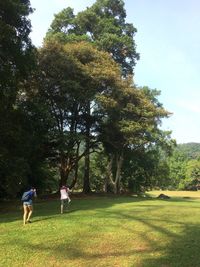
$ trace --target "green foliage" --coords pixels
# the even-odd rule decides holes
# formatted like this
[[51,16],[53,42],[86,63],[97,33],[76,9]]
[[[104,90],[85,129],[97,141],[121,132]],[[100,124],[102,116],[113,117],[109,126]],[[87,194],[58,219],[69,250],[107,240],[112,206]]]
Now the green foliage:
[[200,160],[190,160],[187,162],[186,169],[186,177],[184,181],[182,183],[180,189],[182,186],[182,188],[190,190],[197,190],[200,186]]
[[179,144],[169,159],[170,177],[171,182],[170,183],[171,188],[182,190],[197,190],[199,187],[199,156],[200,148],[198,143],[187,143],[185,144]]
[[[170,152],[173,142],[170,138],[170,132],[163,132],[159,127],[161,118],[168,117],[170,113],[165,110],[156,98],[158,91],[152,91],[148,88],[138,88],[130,84],[130,80],[129,79],[121,81],[119,88],[106,94],[101,94],[98,99],[100,103],[100,107],[106,115],[101,125],[101,140],[112,165],[112,173],[109,178],[114,186],[118,186],[118,191],[121,177],[120,168],[124,166],[118,164],[126,158],[126,149],[132,151],[131,157],[133,157],[134,159],[134,151],[140,148],[141,158],[145,158],[145,162],[147,163],[147,154],[151,151],[158,150],[159,147]],[[125,181],[129,180],[129,189],[135,183],[135,190],[140,190],[140,186],[143,189],[151,185],[151,179],[155,173],[152,168],[156,169],[156,161],[152,162],[152,167],[148,170],[148,163],[145,167],[141,161],[134,165],[133,167],[131,158],[130,158],[127,165],[127,160],[125,165],[128,170],[124,170],[127,176],[124,180]],[[128,175],[130,167],[132,176]],[[133,171],[132,167],[135,168]]]
[[101,152],[92,154],[91,156],[90,171],[90,177],[91,189],[96,192],[102,192],[105,190],[105,186],[106,172],[107,158],[103,150]]
[[55,32],[55,33],[59,32],[70,33],[71,29],[72,31],[74,26],[73,24],[75,16],[74,17],[73,11],[74,10],[69,7],[67,8],[62,10],[59,14],[55,15],[55,17],[51,25],[51,26],[50,32]]
[[176,150],[175,150],[171,157],[169,159],[170,177],[171,182],[170,185],[172,189],[176,189],[180,188],[180,190],[183,189],[185,189],[180,185],[185,183],[184,182],[186,169],[186,159],[184,155],[180,152]]
[[21,1],[17,0],[10,0],[6,1],[0,1],[0,60],[1,64],[0,71],[0,153],[0,177],[1,181],[0,190],[1,197],[8,195],[15,196],[27,182],[30,171],[30,166],[31,142],[33,141],[33,137],[29,129],[32,123],[29,116],[24,111],[21,105],[24,92],[24,85],[29,74],[31,74],[34,64],[35,51],[31,43],[29,36],[31,29],[31,25],[28,16],[32,11],[30,5],[30,1],[26,0]]
[[80,12],[75,16],[72,9],[70,8],[65,9],[56,15],[46,36],[45,40],[58,40],[62,42],[67,42],[85,40],[89,40],[102,50],[110,53],[116,62],[120,64],[123,75],[133,73],[133,69],[139,56],[136,50],[136,46],[133,38],[137,30],[135,29],[133,25],[125,22],[126,14],[123,1],[114,0],[98,1],[84,11]]
[[[44,109],[44,121],[51,119],[49,125],[49,142],[50,152],[49,161],[59,165],[62,183],[66,183],[70,172],[76,168],[76,164],[82,157],[86,155],[86,150],[80,151],[80,145],[84,142],[86,134],[86,127],[88,119],[92,129],[95,130],[95,124],[96,122],[95,115],[87,113],[87,108],[88,100],[95,101],[95,95],[105,90],[108,86],[113,87],[120,77],[120,71],[118,66],[112,59],[109,54],[102,51],[97,50],[92,44],[83,42],[79,43],[70,43],[63,45],[52,41],[47,43],[40,51],[39,56],[39,70],[36,77],[36,95]],[[95,149],[96,138],[91,136],[92,143],[90,148]]]
[[170,184],[169,173],[169,166],[167,161],[165,157],[166,151],[165,152],[160,144],[154,144],[147,149],[144,147],[139,147],[136,149],[128,149],[124,154],[124,162],[122,172],[122,183],[125,189],[127,188],[130,192],[139,193],[154,188],[159,188],[163,189],[167,188]]
[[187,143],[183,144],[178,144],[177,149],[179,151],[183,153],[187,158],[188,159],[196,159],[200,158],[200,143]]
[[[101,106],[105,111],[109,115],[107,121],[104,122],[105,128],[107,124],[108,131],[111,130],[110,134],[111,134],[110,142],[112,142],[115,147],[114,140],[116,139],[116,142],[120,142],[119,138],[120,134],[122,139],[122,146],[132,145],[133,144],[137,145],[148,144],[148,142],[152,142],[156,137],[156,132],[158,136],[161,132],[158,128],[160,118],[168,116],[169,113],[161,107],[157,107],[150,98],[146,95],[139,89],[130,85],[128,80],[121,83],[119,88],[115,91],[111,92],[110,94],[100,95],[98,99],[99,99]],[[105,135],[109,136],[106,131]],[[113,135],[117,134],[116,138]]]
[[[139,89],[129,85],[133,82],[129,80],[122,82],[121,80],[109,66],[104,60],[104,68],[102,68],[102,62],[99,58],[99,66],[91,64],[87,65],[89,69],[84,70],[94,77],[95,83],[87,85],[87,81],[84,78],[84,83],[83,90],[90,87],[91,96],[87,98],[90,103],[84,111],[85,116],[90,119],[85,121],[85,125],[88,135],[85,141],[89,150],[89,144],[91,136],[90,131],[95,131],[94,125],[96,124],[99,128],[98,130],[101,134],[100,140],[104,143],[106,150],[111,150],[116,161],[121,164],[123,160],[123,148],[127,146],[136,146],[154,142],[159,138],[161,143],[166,144],[163,140],[168,136],[158,129],[158,124],[160,124],[160,119],[169,115],[163,108],[156,103],[156,92],[147,93],[148,89]],[[110,0],[100,1],[98,0],[90,7],[74,16],[73,10],[69,8],[63,10],[56,15],[46,36],[45,42],[59,41],[61,44],[77,42],[81,40],[87,40],[92,43],[98,48],[109,53],[112,58],[119,64],[121,71],[121,75],[125,77],[133,73],[133,68],[139,56],[136,52],[136,46],[133,38],[136,32],[136,30],[132,24],[126,23],[126,12],[124,8],[124,1]],[[85,57],[80,57],[80,53],[76,55],[81,63],[86,64],[86,60],[90,60],[92,54],[85,51]],[[91,101],[97,105],[91,111]],[[108,82],[108,76],[110,76],[110,81]],[[76,92],[80,91],[79,87]],[[99,95],[95,96],[98,91]]]
[[[0,3],[0,59],[1,63],[0,76],[0,126],[2,130],[0,134],[0,176],[1,180],[0,193],[10,195],[29,184],[37,185],[43,192],[45,187],[54,188],[58,185],[58,172],[60,172],[61,184],[70,181],[73,186],[78,181],[77,188],[80,188],[81,182],[79,177],[80,171],[84,180],[84,188],[87,182],[89,190],[89,169],[91,173],[91,186],[93,190],[105,190],[109,187],[108,179],[110,174],[110,181],[119,193],[121,185],[126,189],[135,181],[139,190],[151,184],[157,170],[166,170],[165,161],[156,163],[159,148],[170,153],[172,142],[170,138],[170,133],[160,130],[161,119],[170,115],[158,100],[159,92],[146,87],[138,88],[132,82],[133,69],[139,56],[137,52],[134,37],[136,30],[133,25],[126,22],[126,13],[123,0],[98,0],[89,8],[74,15],[72,8],[66,8],[56,15],[45,38],[44,46],[36,52],[32,46],[29,36],[31,28],[28,16],[32,11],[29,0],[9,0]],[[133,167],[130,165],[139,149],[139,159],[134,161]],[[96,153],[103,143],[104,150],[100,154]],[[91,166],[89,154],[95,153],[91,160]],[[124,164],[124,158],[129,159]]]
[[33,48],[30,41],[29,36],[31,29],[30,20],[26,17],[33,11],[30,7],[30,1],[26,0],[22,1],[16,0],[9,0],[5,1],[1,1],[0,4],[0,60],[1,64],[0,73],[0,105],[2,110],[2,106],[7,108],[14,103],[17,91],[17,85],[22,79],[26,77],[27,72],[31,69],[30,67],[33,62],[32,59]]

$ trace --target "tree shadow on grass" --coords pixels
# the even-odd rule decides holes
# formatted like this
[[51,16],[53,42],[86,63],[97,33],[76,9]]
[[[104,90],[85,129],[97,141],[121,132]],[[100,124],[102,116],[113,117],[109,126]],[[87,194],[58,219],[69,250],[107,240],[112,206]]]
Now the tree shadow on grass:
[[[65,260],[85,262],[85,267],[88,260],[89,262],[101,259],[104,264],[103,266],[106,266],[106,261],[112,257],[120,259],[122,257],[126,258],[129,257],[140,257],[140,261],[139,265],[132,264],[130,259],[126,266],[129,267],[200,267],[200,259],[199,255],[200,247],[200,225],[198,224],[188,225],[181,222],[168,221],[175,223],[179,223],[182,230],[179,234],[170,231],[170,228],[166,229],[162,225],[158,225],[152,220],[145,220],[133,215],[129,216],[126,213],[119,216],[119,225],[115,225],[116,229],[123,223],[120,219],[124,216],[124,219],[132,219],[142,223],[149,227],[150,231],[162,233],[163,237],[171,241],[167,245],[164,243],[156,244],[154,238],[151,239],[147,233],[140,233],[149,246],[142,248],[137,247],[133,239],[133,245],[129,248],[117,250],[114,248],[108,250],[104,249],[97,251],[86,251],[83,244],[74,242],[70,240],[62,240],[61,244],[54,245],[53,242],[48,241],[48,243],[36,244],[24,242],[24,240],[20,239],[15,240],[22,251],[28,247],[33,253],[37,253],[43,251],[48,254],[55,256],[57,262]],[[77,241],[80,233],[74,233],[76,241],[76,234],[77,236]],[[128,231],[138,230],[136,229],[125,229]],[[113,216],[116,216],[115,212],[111,212]],[[99,266],[96,262],[94,266]],[[105,241],[109,244],[109,240]]]
[[[137,215],[130,215],[121,213],[119,216],[120,221],[122,218],[130,220],[131,219],[141,223],[148,227],[150,232],[154,233],[158,232],[162,234],[164,238],[171,241],[167,245],[156,243],[154,239],[144,232],[142,235],[144,239],[149,244],[148,247],[152,248],[147,254],[141,261],[140,267],[200,267],[200,224],[195,224],[182,221],[177,221],[168,219],[150,218],[152,219],[147,218],[147,219],[141,217]],[[162,222],[169,225],[177,225],[181,230],[181,232],[177,233],[172,230],[168,227],[162,226]],[[163,256],[151,256],[158,253],[159,253]],[[130,264],[129,266],[134,267],[138,267]],[[129,228],[130,232],[134,229],[130,229]],[[129,255],[124,254],[125,257]]]
[[[148,200],[144,198],[128,197],[118,197],[120,198],[114,197],[115,198],[109,197],[91,197],[87,199],[88,198],[79,199],[75,198],[72,202],[68,208],[67,213],[71,213],[76,211],[85,210],[90,210],[99,208],[101,209],[105,209],[117,204],[130,203],[135,202],[139,202]],[[48,216],[54,216],[60,214],[60,199],[50,200],[42,201],[38,200],[34,201],[33,208],[33,217],[35,221],[39,216],[41,221],[43,216],[46,221]],[[22,219],[23,213],[23,207],[21,201],[16,202],[0,203],[0,223],[7,223]]]
[[160,251],[162,251],[162,256],[154,258],[152,257],[147,257],[144,261],[143,259],[142,266],[145,267],[200,267],[200,258],[199,254],[200,250],[200,225],[185,225],[185,226],[181,235],[177,235],[173,237],[170,244],[166,247],[160,247]]
[[[170,235],[170,238],[173,237],[171,242],[167,247],[164,247],[157,245],[158,248],[155,252],[151,249],[147,248],[141,249],[134,246],[127,251],[112,251],[107,252],[103,250],[98,253],[86,253],[82,250],[79,250],[77,246],[75,247],[67,248],[62,252],[62,248],[57,247],[55,251],[57,255],[61,256],[66,259],[68,258],[75,259],[74,255],[79,258],[89,260],[102,259],[102,261],[105,261],[105,267],[106,265],[106,260],[111,257],[118,257],[120,260],[120,257],[128,257],[138,255],[141,257],[140,267],[200,267],[200,259],[199,255],[200,247],[200,225],[194,225],[192,226],[186,226],[183,230],[183,235],[178,235],[170,234],[170,232],[165,231],[165,234]],[[151,255],[160,251],[164,255],[160,257],[155,257]],[[138,267],[134,264],[132,266],[131,262],[126,266],[134,267]],[[144,254],[146,254],[144,259],[142,259]],[[163,229],[156,229],[161,231]]]
[[[165,202],[171,203],[175,202],[186,203],[191,202],[191,199],[177,198],[171,198],[167,200],[161,200],[156,198],[128,196],[112,197],[111,196],[107,197],[102,197],[96,196],[98,197],[81,198],[77,199],[77,198],[73,199],[71,204],[67,213],[75,213],[76,211],[80,211],[98,209],[106,210],[106,209],[118,204],[141,203],[143,208],[148,208],[148,211],[164,207]],[[46,220],[48,216],[51,218],[56,215],[60,214],[60,199],[55,199],[57,200],[35,201],[34,204],[33,221]],[[21,202],[17,202],[0,205],[1,214],[0,215],[0,223],[7,223],[19,220],[22,220],[23,212],[23,208]],[[145,201],[152,201],[152,205],[148,203],[145,205]],[[142,212],[142,210],[137,210],[137,212]]]
[[[100,198],[89,200],[86,199],[73,201],[68,213],[76,216],[76,212],[82,210],[88,210],[97,209],[94,215],[97,219],[108,218],[102,228],[110,227],[110,218],[116,219],[112,226],[117,232],[119,227],[123,227],[127,234],[137,230],[137,227],[134,228],[135,222],[140,223],[145,226],[146,232],[138,232],[141,238],[148,246],[140,249],[133,241],[133,245],[129,248],[118,250],[116,251],[114,247],[108,250],[103,248],[98,251],[86,251],[83,244],[72,241],[63,239],[60,243],[54,245],[54,238],[47,243],[43,242],[34,245],[31,241],[27,244],[24,240],[19,238],[13,241],[10,245],[14,244],[18,244],[20,252],[28,247],[34,253],[43,251],[50,255],[55,255],[57,262],[70,259],[71,261],[82,260],[90,261],[102,259],[106,264],[106,260],[111,257],[129,257],[140,256],[140,267],[200,267],[200,259],[199,255],[200,247],[200,225],[189,223],[179,219],[172,219],[169,217],[158,218],[154,213],[150,216],[145,216],[139,212],[147,211],[152,212],[163,208],[166,201],[169,202],[172,200],[158,200],[152,199],[150,203],[144,202],[148,199],[133,199],[129,197],[116,199],[109,198],[101,199]],[[36,215],[34,219],[36,223],[43,220],[52,220],[59,215],[60,201],[53,201],[50,203],[36,203]],[[117,204],[128,204],[134,202],[139,204],[134,206],[134,213],[132,213],[130,208],[126,209],[120,210],[120,206],[116,209],[106,209]],[[156,233],[160,233],[168,242],[159,242],[152,236]],[[80,232],[76,231],[73,236],[74,240],[80,240]],[[90,221],[88,221],[86,226],[97,227]],[[129,262],[127,266],[134,267],[139,267]],[[188,199],[179,201],[188,205]],[[127,224],[128,221],[134,222],[132,224]],[[171,230],[170,225],[176,226]],[[178,233],[173,230],[178,228]],[[93,238],[90,234],[88,238]],[[105,241],[109,244],[109,239]],[[193,206],[192,208],[198,208]]]
[[[200,225],[186,222],[178,220],[178,221],[168,218],[169,219],[149,218],[141,218],[139,214],[127,214],[125,211],[120,213],[109,210],[107,215],[116,218],[118,223],[115,224],[116,230],[120,227],[122,227],[131,233],[138,230],[133,228],[127,229],[127,224],[125,227],[124,223],[128,220],[139,222],[148,227],[149,231],[141,233],[141,238],[147,242],[148,246],[142,250],[134,246],[127,251],[123,251],[123,249],[119,252],[111,251],[107,252],[103,251],[99,251],[99,253],[95,253],[87,254],[80,250],[77,252],[78,248],[68,250],[69,256],[73,257],[74,253],[85,259],[98,258],[102,258],[106,260],[109,257],[122,257],[120,256],[128,257],[137,254],[141,257],[140,267],[200,267],[200,259],[199,255],[200,247]],[[160,244],[148,233],[160,233],[167,242],[161,242]],[[175,225],[178,231],[171,230],[169,225]],[[136,267],[138,266],[131,264],[126,266]],[[157,256],[156,254],[160,254],[162,256]],[[64,254],[59,256],[65,257]],[[106,213],[104,210],[104,214],[106,217]],[[169,226],[165,227],[167,223]],[[56,249],[57,253],[60,251]],[[146,253],[145,257],[142,256]]]
[[[81,247],[69,245],[61,246],[56,247],[54,250],[59,259],[66,259],[68,258],[76,260],[77,258],[89,260],[101,259],[105,261],[111,257],[129,257],[137,255],[141,258],[140,267],[200,267],[200,259],[199,255],[200,249],[200,224],[193,224],[189,225],[188,223],[178,222],[171,220],[160,220],[159,225],[157,224],[158,220],[142,219],[138,216],[124,214],[120,216],[111,211],[111,216],[115,216],[119,218],[118,224],[115,225],[117,231],[118,227],[123,227],[124,220],[122,222],[121,218],[134,220],[139,222],[148,227],[150,232],[154,233],[158,232],[161,233],[166,240],[171,240],[166,244],[165,242],[160,244],[148,235],[148,233],[141,233],[141,237],[147,242],[148,246],[143,249],[138,248],[133,241],[133,246],[129,249],[117,251],[114,249],[107,251],[103,249],[96,253],[86,253]],[[163,226],[161,222],[178,225],[181,229],[181,233],[177,233]],[[127,229],[127,225],[125,229],[131,233],[134,229]],[[130,262],[130,263],[129,267],[138,267]],[[106,242],[109,243],[109,238]],[[158,256],[159,253],[162,256]]]
[[73,213],[77,211],[76,209],[72,209],[70,210],[64,211],[63,215],[62,213],[61,215],[58,211],[56,214],[52,215],[47,215],[49,214],[45,215],[43,214],[42,216],[38,216],[38,215],[34,218],[32,222],[35,223],[40,222],[38,221],[42,221],[54,219],[58,217],[59,216],[64,216],[64,215]]

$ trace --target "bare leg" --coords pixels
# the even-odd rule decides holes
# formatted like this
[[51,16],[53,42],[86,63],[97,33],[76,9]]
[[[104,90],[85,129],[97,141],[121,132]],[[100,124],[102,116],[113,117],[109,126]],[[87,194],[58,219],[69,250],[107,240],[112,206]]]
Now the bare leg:
[[61,203],[61,215],[63,213],[63,209],[64,205],[65,204]]
[[28,214],[27,221],[26,219],[27,222],[30,221],[30,218],[32,214],[33,210],[32,206],[28,206],[29,213]]
[[26,223],[28,212],[29,211],[28,206],[24,205],[23,206],[24,210],[23,218],[23,222],[24,226]]

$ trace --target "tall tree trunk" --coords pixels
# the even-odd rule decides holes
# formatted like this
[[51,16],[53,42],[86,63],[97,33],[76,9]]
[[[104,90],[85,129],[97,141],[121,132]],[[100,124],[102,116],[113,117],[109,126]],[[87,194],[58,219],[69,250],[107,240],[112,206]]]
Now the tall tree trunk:
[[108,189],[109,179],[108,175],[106,174],[105,178],[105,182],[103,187],[103,191],[106,193],[108,193]]
[[109,167],[107,171],[109,172],[109,178],[110,182],[113,187],[113,190],[115,194],[118,194],[120,191],[121,172],[122,165],[123,161],[123,152],[121,152],[120,156],[118,153],[115,157],[116,164],[116,168],[115,177],[113,177],[112,168],[114,156],[112,156],[110,162],[108,166]]
[[60,186],[65,185],[66,185],[68,178],[70,170],[69,169],[67,165],[66,160],[63,154],[61,152],[60,165]]
[[114,182],[112,178],[113,177],[112,174],[113,156],[112,154],[111,157],[111,158],[108,162],[107,168],[106,171],[105,183],[104,188],[104,190],[107,194],[109,191],[109,184],[111,183],[113,186]]
[[70,171],[66,170],[66,168],[64,168],[60,167],[60,186],[65,185],[66,185],[68,178],[69,172]]
[[122,154],[117,156],[116,163],[116,170],[115,185],[115,192],[116,194],[120,193],[120,187],[121,175],[121,171],[123,160],[123,152]]
[[83,192],[86,194],[91,192],[90,183],[90,149],[90,102],[88,102],[87,105],[86,114],[87,112],[86,125],[86,130],[85,147],[85,162],[84,175],[83,188]]
[[70,186],[70,189],[74,187],[76,185],[78,178],[78,166],[79,168],[78,159],[79,153],[80,143],[77,144],[76,155],[76,159],[77,159],[75,164],[75,168],[74,177]]
[[86,194],[91,192],[90,183],[89,176],[90,160],[89,154],[88,153],[85,157],[85,163],[84,176],[83,191]]

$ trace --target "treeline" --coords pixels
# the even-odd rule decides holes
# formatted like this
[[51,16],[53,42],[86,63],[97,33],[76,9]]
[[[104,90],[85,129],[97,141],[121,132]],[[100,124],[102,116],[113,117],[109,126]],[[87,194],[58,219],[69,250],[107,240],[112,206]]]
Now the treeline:
[[198,143],[189,143],[185,144],[179,144],[175,150],[172,157],[169,161],[170,173],[170,178],[171,182],[171,186],[179,190],[199,190],[200,188],[200,144]]
[[195,159],[199,159],[200,157],[200,143],[197,143],[193,142],[191,143],[180,144],[177,146],[177,150],[185,156],[183,157],[185,157],[189,160]]
[[158,176],[161,179],[157,179],[154,185],[154,187],[165,189],[174,190],[200,190],[200,143],[187,143],[185,144],[178,144],[174,149],[170,156],[166,156],[165,154],[161,153],[160,163],[161,165],[160,171],[163,173]]
[[160,127],[162,118],[167,118],[171,114],[164,109],[158,99],[160,92],[154,89],[136,86],[133,81],[134,67],[139,57],[134,39],[136,28],[130,23],[126,23],[126,12],[124,8],[124,2],[120,0],[97,0],[95,4],[83,11],[75,15],[72,8],[66,8],[56,15],[44,39],[43,46],[37,50],[32,44],[29,36],[31,26],[28,16],[32,11],[29,0],[9,0],[0,2],[0,154],[0,197],[15,196],[29,185],[35,185],[41,192],[56,190],[60,184],[68,184],[70,188],[78,189],[86,193],[93,191],[115,192],[132,191],[137,192],[156,185],[163,167],[161,153],[167,155],[171,153],[174,142],[170,137],[170,132],[163,131]]

